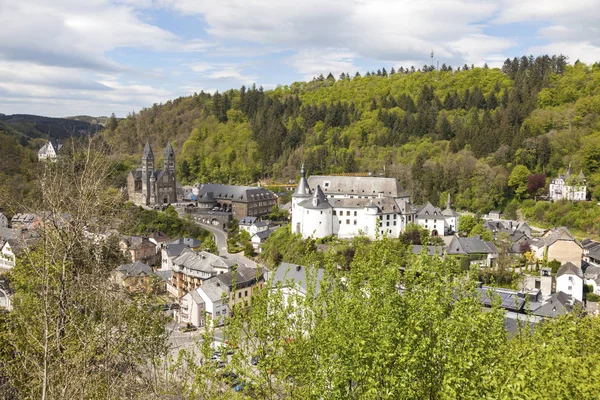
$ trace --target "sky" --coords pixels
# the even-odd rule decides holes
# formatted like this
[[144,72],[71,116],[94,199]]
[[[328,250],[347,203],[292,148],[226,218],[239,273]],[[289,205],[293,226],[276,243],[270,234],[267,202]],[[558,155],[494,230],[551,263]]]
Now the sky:
[[0,114],[22,113],[61,117],[76,115],[115,115],[121,118],[134,111],[196,92],[214,92],[255,84],[270,89],[331,72],[337,77],[341,73],[365,72],[382,68],[420,66],[431,63],[430,53],[434,51],[434,61],[456,67],[465,64],[500,66],[507,57],[547,54],[566,54],[571,63],[578,59],[587,63],[600,61],[600,0],[265,0],[0,0]]

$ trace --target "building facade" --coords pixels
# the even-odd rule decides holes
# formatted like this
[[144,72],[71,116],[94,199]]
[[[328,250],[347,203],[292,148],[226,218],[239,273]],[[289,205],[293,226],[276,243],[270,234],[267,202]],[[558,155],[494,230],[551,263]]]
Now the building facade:
[[215,211],[231,213],[234,219],[241,220],[245,217],[257,217],[270,214],[277,203],[277,196],[272,192],[261,187],[239,186],[207,183],[209,184],[203,184],[198,187],[198,193],[197,202],[198,208],[208,211]]
[[[374,239],[385,235],[396,237],[405,230],[406,224],[418,222],[419,209],[411,203],[408,196],[401,188],[396,179],[381,177],[323,176],[312,176],[307,179],[305,169],[302,165],[298,186],[292,197],[292,232],[301,234],[303,238],[311,237],[320,238],[331,235],[343,238],[350,238],[361,235]],[[439,211],[440,224],[439,235],[455,230],[458,222],[458,214],[450,210]],[[438,229],[437,224],[432,224],[432,229]]]
[[586,200],[587,193],[586,182],[586,178],[582,171],[577,175],[573,174],[570,164],[566,173],[552,180],[549,186],[549,198],[552,200],[562,200],[564,199],[574,201],[579,201]]
[[150,206],[156,206],[165,205],[177,202],[177,194],[175,170],[175,153],[169,142],[166,146],[163,157],[163,170],[155,169],[154,155],[149,143],[147,141],[142,157],[142,166],[129,173],[127,180],[129,201],[139,205]]
[[62,149],[63,145],[60,141],[56,140],[49,140],[38,152],[38,161],[50,160],[52,161],[56,159],[60,150]]

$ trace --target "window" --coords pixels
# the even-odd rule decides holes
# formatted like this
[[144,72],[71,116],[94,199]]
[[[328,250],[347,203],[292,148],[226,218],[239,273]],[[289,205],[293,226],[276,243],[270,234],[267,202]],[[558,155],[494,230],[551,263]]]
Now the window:
[[356,218],[357,214],[357,211],[354,211],[354,215]]
[[327,188],[329,187],[329,182],[324,182],[324,187]]
[[320,211],[321,216],[323,213],[323,211]]
[[388,227],[390,226],[390,222],[388,221],[386,224],[387,228]]
[[336,213],[336,210],[333,210],[333,214],[335,217]]
[[388,220],[390,219],[390,215],[388,214],[386,217],[387,221]]
[[350,211],[346,211],[346,215],[349,216],[350,216]]
[[244,291],[244,296],[247,297],[248,295],[248,291],[246,291],[248,290]]
[[348,225],[350,224],[350,220],[348,218],[346,221],[347,226]]
[[535,283],[535,288],[537,289],[541,289],[541,282],[540,280],[536,280]]
[[241,292],[238,293],[238,298],[241,298]]
[[357,225],[357,220],[355,220],[353,221],[354,225]]
[[397,222],[395,221],[393,221],[393,226],[396,226]]

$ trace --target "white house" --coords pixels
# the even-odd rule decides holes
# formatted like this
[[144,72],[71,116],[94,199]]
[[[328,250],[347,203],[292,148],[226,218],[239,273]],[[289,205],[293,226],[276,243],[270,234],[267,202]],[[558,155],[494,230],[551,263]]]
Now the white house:
[[556,292],[564,292],[572,298],[579,301],[583,301],[583,291],[584,277],[582,269],[570,262],[567,262],[560,267],[556,275]]
[[372,239],[386,235],[397,237],[404,229],[407,223],[413,222],[416,209],[410,202],[407,194],[402,191],[396,179],[379,177],[323,176],[312,176],[307,180],[305,169],[302,165],[298,186],[292,197],[292,232],[301,234],[303,238],[309,237],[320,238],[332,235],[342,238],[350,238],[360,235],[364,235]]
[[58,152],[62,149],[63,145],[60,141],[53,140],[49,140],[38,152],[38,161],[49,160],[53,161],[58,157]]
[[182,297],[179,315],[179,322],[186,323],[190,323],[196,326],[201,327],[210,322],[218,326],[222,325],[228,314],[229,288],[221,283],[221,281],[215,278],[207,281],[200,287],[188,293]]
[[3,279],[0,279],[0,311],[4,310],[9,311],[11,311],[11,296],[12,294],[10,290],[8,281]]
[[16,258],[10,245],[8,240],[0,239],[0,271],[12,269],[16,263]]
[[457,230],[459,218],[459,214],[452,210],[450,195],[448,195],[448,199],[446,205],[446,209],[442,211],[428,202],[417,212],[415,222],[420,226],[428,230],[432,236],[444,235],[443,236],[454,234],[453,233]]
[[498,258],[498,250],[492,242],[484,241],[479,237],[475,237],[465,238],[455,235],[447,247],[446,254],[451,255],[469,257],[470,263],[472,266],[493,267],[496,259]]
[[586,178],[582,171],[577,175],[574,176],[570,164],[567,171],[564,175],[560,175],[556,178],[551,180],[549,187],[549,198],[552,200],[561,200],[563,199],[577,201],[586,200]]
[[180,302],[180,308],[178,312],[179,322],[192,324],[198,327],[204,326],[204,321],[205,303],[196,290],[186,293],[182,298]]

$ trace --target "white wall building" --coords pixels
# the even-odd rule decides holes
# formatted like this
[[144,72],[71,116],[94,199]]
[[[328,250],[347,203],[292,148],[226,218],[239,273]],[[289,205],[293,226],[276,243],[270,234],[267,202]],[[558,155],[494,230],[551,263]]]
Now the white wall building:
[[6,216],[2,213],[0,213],[0,228],[7,228],[8,226],[8,220]]
[[0,239],[0,271],[12,269],[16,263],[16,258],[8,241],[6,240]]
[[64,145],[60,141],[55,141],[49,140],[38,152],[38,161],[49,160],[56,160],[58,153]]
[[568,200],[577,201],[586,200],[586,178],[582,171],[577,176],[573,174],[570,164],[566,173],[552,180],[549,186],[549,198],[552,200],[560,200],[564,199]]
[[459,214],[452,210],[450,195],[448,197],[446,207],[443,211],[428,202],[417,212],[415,221],[417,225],[425,228],[430,232],[431,236],[441,236],[452,235],[456,231],[458,226]]
[[292,232],[301,234],[303,238],[311,237],[320,238],[332,235],[342,238],[350,238],[360,235],[364,235],[372,239],[385,235],[396,237],[403,231],[407,223],[414,222],[414,217],[417,210],[410,202],[407,194],[402,191],[396,179],[379,177],[312,176],[307,180],[304,166],[302,166],[300,180],[292,199]]
[[583,272],[580,267],[577,266],[570,262],[567,262],[560,267],[556,275],[556,292],[564,292],[572,298],[583,302],[583,291],[584,277]]

